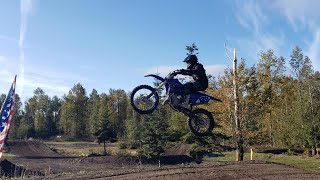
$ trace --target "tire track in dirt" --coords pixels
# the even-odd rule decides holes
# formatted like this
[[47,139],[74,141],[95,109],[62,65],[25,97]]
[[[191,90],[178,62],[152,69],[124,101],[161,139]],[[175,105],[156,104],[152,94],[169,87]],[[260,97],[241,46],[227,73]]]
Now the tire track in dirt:
[[[182,165],[178,164],[174,165],[165,165],[160,169],[154,164],[146,164],[142,169],[135,165],[135,162],[124,157],[114,157],[110,156],[71,158],[62,156],[53,151],[47,146],[39,142],[29,141],[16,141],[9,143],[11,152],[19,156],[9,160],[14,163],[26,166],[33,170],[38,170],[49,169],[57,173],[44,177],[47,179],[71,180],[76,179],[91,179],[95,180],[108,179],[137,179],[141,180],[148,179],[168,179],[173,180],[184,179],[221,179],[242,180],[246,179],[267,180],[290,179],[296,180],[320,179],[320,173],[317,173],[279,164],[262,161],[223,162],[204,162],[200,164],[193,163]],[[63,177],[58,173],[71,173]]]
[[102,175],[94,177],[82,177],[79,179],[93,179],[97,180],[108,179],[128,179],[126,180],[137,179],[141,180],[148,179],[168,179],[172,180],[183,179],[233,179],[237,180],[246,179],[268,180],[289,179],[295,179],[299,180],[304,179],[320,179],[320,174],[291,167],[283,165],[278,164],[266,163],[237,163],[231,164],[227,163],[229,164],[211,165],[203,167],[192,167],[176,168],[144,171],[127,173],[111,175],[110,174],[105,176]]

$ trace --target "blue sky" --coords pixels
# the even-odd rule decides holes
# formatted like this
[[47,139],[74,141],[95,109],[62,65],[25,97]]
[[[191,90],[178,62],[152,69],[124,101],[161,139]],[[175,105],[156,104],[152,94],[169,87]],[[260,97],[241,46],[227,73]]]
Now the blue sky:
[[257,63],[258,59],[257,55],[261,50],[265,51],[270,48],[274,50],[277,56],[284,56],[288,61],[292,48],[297,45],[301,47],[304,54],[310,57],[316,70],[320,70],[320,10],[320,1],[314,0],[228,0],[224,1],[198,0],[87,0],[0,0],[0,93],[7,93],[15,74],[17,74],[17,93],[25,100],[33,96],[33,90],[40,86],[49,96],[57,95],[61,97],[69,91],[79,81],[86,89],[88,95],[94,87],[99,93],[108,92],[110,88],[130,91],[136,86],[142,84],[150,84],[153,80],[143,77],[145,74],[158,72],[164,75],[173,70],[186,67],[182,62],[186,54],[185,46],[195,42],[199,48],[199,60],[206,68],[208,74],[219,75],[231,63],[226,56],[224,44],[231,50],[236,47],[238,57],[246,59],[249,65]]

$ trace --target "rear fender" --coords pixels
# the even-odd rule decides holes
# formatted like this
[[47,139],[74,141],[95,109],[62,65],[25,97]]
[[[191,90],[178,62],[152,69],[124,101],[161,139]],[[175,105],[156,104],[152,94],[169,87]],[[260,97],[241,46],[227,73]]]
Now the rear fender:
[[191,95],[191,102],[195,104],[202,103],[206,103],[210,100],[219,101],[217,102],[222,102],[221,100],[212,96],[199,92],[196,93]]
[[221,102],[223,101],[219,99],[212,96],[210,96],[210,99],[220,102]]

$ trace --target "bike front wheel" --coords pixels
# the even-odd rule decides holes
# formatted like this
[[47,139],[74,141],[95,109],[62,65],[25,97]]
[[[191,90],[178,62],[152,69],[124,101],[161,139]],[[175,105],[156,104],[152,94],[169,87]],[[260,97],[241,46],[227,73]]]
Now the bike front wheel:
[[159,103],[159,98],[158,94],[154,88],[148,85],[140,85],[133,89],[130,99],[131,104],[134,110],[141,114],[148,114],[153,112],[157,107]]
[[211,113],[204,109],[197,109],[193,111],[192,110],[192,115],[189,119],[189,125],[190,129],[195,135],[200,136],[204,136],[209,135],[211,134],[214,127],[214,121],[213,117]]

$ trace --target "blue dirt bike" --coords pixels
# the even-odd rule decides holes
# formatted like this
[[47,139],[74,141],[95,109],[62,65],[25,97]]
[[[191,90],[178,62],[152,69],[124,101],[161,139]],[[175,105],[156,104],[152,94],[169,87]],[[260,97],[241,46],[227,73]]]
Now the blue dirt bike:
[[131,94],[130,100],[132,106],[134,110],[141,114],[147,114],[151,113],[156,109],[159,104],[159,96],[158,91],[165,85],[167,99],[169,100],[169,104],[171,108],[184,114],[189,117],[188,122],[189,128],[195,135],[199,136],[203,136],[210,135],[214,127],[214,120],[212,114],[208,111],[204,109],[199,108],[192,110],[193,106],[201,104],[207,104],[211,100],[222,102],[222,101],[214,97],[198,92],[190,95],[188,105],[187,107],[181,105],[181,102],[184,98],[184,89],[183,85],[179,81],[179,80],[174,78],[176,74],[176,71],[173,71],[164,78],[154,74],[149,74],[144,77],[154,77],[161,82],[154,88],[148,85],[141,85],[134,88]]

